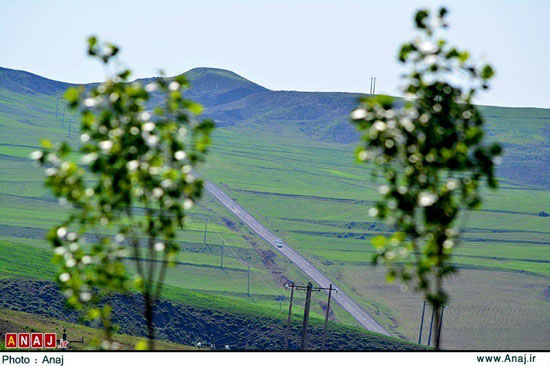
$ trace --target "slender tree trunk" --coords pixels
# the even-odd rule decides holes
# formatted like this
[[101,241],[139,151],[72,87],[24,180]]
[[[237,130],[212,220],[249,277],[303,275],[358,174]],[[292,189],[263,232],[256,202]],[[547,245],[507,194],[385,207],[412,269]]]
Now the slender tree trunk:
[[440,333],[439,329],[440,327],[441,307],[440,305],[436,305],[435,307],[434,305],[434,321],[435,323],[434,332],[435,348],[439,350],[440,348],[440,336],[439,338]]
[[[105,339],[108,343],[110,350],[112,347],[113,340],[112,337],[112,327],[110,311],[107,314],[102,308],[101,314],[101,318],[104,330]],[[105,305],[110,308],[110,305]]]
[[154,307],[153,300],[148,292],[144,294],[145,306],[145,317],[147,328],[148,350],[155,350],[155,332],[153,320],[154,320]]
[[434,336],[435,340],[435,347],[438,351],[440,348],[440,324],[442,304],[441,303],[440,297],[442,294],[442,278],[438,275],[436,279],[436,293],[438,298],[435,304],[434,303],[433,309],[435,316],[434,318],[435,322],[435,332]]

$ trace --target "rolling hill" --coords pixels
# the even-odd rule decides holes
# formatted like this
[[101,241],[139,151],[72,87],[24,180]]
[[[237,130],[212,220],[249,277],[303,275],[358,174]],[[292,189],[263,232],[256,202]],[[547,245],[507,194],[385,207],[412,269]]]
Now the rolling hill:
[[[354,128],[348,121],[349,111],[353,109],[360,94],[337,92],[307,92],[270,90],[227,70],[210,68],[195,68],[185,73],[193,86],[186,92],[189,98],[202,104],[205,108],[204,116],[215,120],[219,127],[239,127],[283,135],[297,133],[325,142],[350,143],[357,140],[358,136]],[[505,148],[506,158],[499,168],[499,175],[520,183],[550,188],[550,169],[543,169],[550,165],[550,146],[548,142],[550,135],[550,110],[535,108],[511,108],[488,106],[482,106],[481,109],[488,121],[487,131],[490,138],[500,141]],[[23,71],[0,68],[0,88],[10,92],[32,95],[60,96],[72,84],[51,80]],[[141,79],[145,83],[155,78]]]
[[[214,119],[218,125],[207,161],[200,169],[203,174],[313,263],[371,313],[396,336],[410,340],[417,339],[421,309],[419,295],[384,282],[384,268],[372,268],[370,260],[374,251],[369,244],[370,237],[389,232],[385,226],[370,219],[366,213],[378,193],[367,168],[355,162],[352,154],[358,137],[347,118],[359,94],[282,91],[269,90],[227,70],[199,68],[186,73],[192,84],[186,95],[205,106],[205,115]],[[488,120],[487,135],[505,145],[505,156],[498,170],[502,189],[485,193],[483,210],[469,212],[462,226],[463,242],[453,258],[461,273],[450,282],[451,301],[443,331],[443,347],[455,349],[544,349],[550,336],[550,325],[543,321],[550,313],[550,238],[549,219],[538,215],[542,210],[550,212],[550,109],[482,107]],[[56,99],[69,84],[54,81],[21,71],[0,68],[0,248],[11,254],[0,259],[0,277],[46,279],[54,269],[44,268],[50,249],[43,239],[44,230],[59,221],[66,213],[43,187],[43,174],[31,164],[28,154],[37,147],[40,137],[55,140],[67,139],[74,147],[78,147],[77,116],[56,116]],[[303,284],[308,278],[277,254],[208,196],[204,196],[185,232],[179,233],[182,246],[178,266],[170,272],[168,283],[176,299],[178,292],[194,291],[227,299],[246,299],[270,318],[280,317],[286,303],[278,301],[287,294],[282,285],[289,279]],[[335,306],[331,319],[336,322],[355,325],[345,312]],[[252,266],[251,297],[246,296],[246,262]],[[323,311],[324,301],[317,298],[311,310],[319,316]],[[208,217],[208,237],[203,245],[203,215]],[[226,253],[223,271],[219,266],[221,247]]]

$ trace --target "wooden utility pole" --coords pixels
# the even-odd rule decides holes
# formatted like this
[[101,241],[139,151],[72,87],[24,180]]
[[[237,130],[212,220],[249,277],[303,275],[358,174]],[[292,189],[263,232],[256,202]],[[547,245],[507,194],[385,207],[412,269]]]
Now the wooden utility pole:
[[422,333],[423,327],[424,315],[425,313],[426,301],[423,301],[422,317],[421,320],[419,335],[418,344],[421,344]]
[[313,286],[311,282],[308,282],[306,293],[306,300],[304,309],[303,326],[302,333],[301,346],[301,350],[306,350],[307,342],[307,328],[308,324],[309,316],[311,301],[311,295]]
[[[304,312],[302,332],[301,346],[301,350],[305,350],[307,345],[307,331],[311,301],[312,291],[320,292],[322,290],[329,290],[329,298],[327,308],[331,307],[330,306],[330,292],[337,291],[332,288],[332,284],[330,288],[314,287],[310,281],[307,286],[295,285],[293,281],[290,286],[286,286],[291,288],[291,295],[289,307],[289,313],[287,321],[286,343],[285,344],[287,351],[289,347],[289,338],[291,313],[292,309],[293,297],[294,290],[306,290],[306,299],[304,307]],[[328,315],[328,309],[327,312]]]
[[327,328],[329,315],[330,309],[331,294],[333,290],[334,291],[337,292],[337,290],[333,289],[332,284],[329,285],[328,293],[328,297],[326,311],[324,327],[323,336],[323,345],[322,349],[326,351]]
[[293,298],[294,290],[295,286],[293,281],[290,287],[291,287],[291,292],[289,305],[289,309],[287,321],[286,336],[285,345],[285,349],[289,351],[289,341],[290,327],[292,310]]

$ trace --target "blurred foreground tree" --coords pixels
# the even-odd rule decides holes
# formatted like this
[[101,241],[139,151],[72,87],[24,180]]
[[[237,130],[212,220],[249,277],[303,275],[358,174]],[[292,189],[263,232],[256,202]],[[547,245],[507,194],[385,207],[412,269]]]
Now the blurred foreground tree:
[[[155,332],[153,323],[155,302],[160,296],[168,265],[172,264],[179,248],[175,241],[176,230],[184,226],[185,212],[192,207],[201,194],[202,182],[193,175],[192,169],[204,157],[214,123],[209,120],[198,120],[201,106],[183,98],[182,93],[189,84],[183,75],[172,78],[159,77],[145,86],[136,81],[129,83],[131,72],[127,69],[114,72],[105,82],[87,92],[82,87],[69,89],[65,96],[71,108],[81,112],[81,152],[85,154],[78,165],[67,143],[54,144],[43,140],[43,150],[35,151],[31,156],[46,168],[47,185],[62,204],[70,206],[70,216],[49,232],[48,238],[55,248],[55,258],[61,265],[58,281],[69,305],[78,309],[87,308],[87,319],[101,321],[106,333],[103,348],[112,348],[111,337],[113,327],[110,321],[110,307],[103,299],[111,293],[131,290],[141,292],[144,302],[144,315],[147,326],[148,344],[139,346],[154,349]],[[100,60],[108,69],[118,67],[115,62],[119,49],[111,43],[99,43],[94,36],[88,39],[88,55]],[[101,233],[114,233],[113,237],[108,236],[93,243],[86,243],[85,234],[99,225]],[[164,99],[163,104],[148,110],[151,94]],[[127,269],[128,261],[134,262],[133,271]]]
[[371,240],[377,251],[373,259],[375,263],[386,262],[389,268],[387,278],[391,282],[397,277],[406,283],[412,282],[414,289],[423,292],[426,300],[431,304],[435,315],[435,347],[440,347],[440,326],[441,308],[448,302],[448,296],[443,287],[444,278],[457,269],[449,261],[459,238],[456,222],[462,207],[470,209],[480,207],[480,185],[485,184],[496,189],[497,182],[494,176],[494,165],[502,151],[498,144],[484,145],[483,117],[472,101],[479,89],[488,89],[488,81],[494,74],[490,64],[479,67],[470,62],[468,53],[449,46],[445,40],[435,38],[437,32],[446,27],[446,8],[441,8],[435,16],[427,10],[419,10],[414,17],[415,25],[420,34],[413,42],[403,44],[397,58],[411,70],[404,76],[406,102],[396,101],[386,96],[362,98],[358,107],[351,114],[352,121],[362,134],[361,143],[357,150],[357,158],[361,161],[370,161],[374,166],[373,175],[380,173],[385,183],[378,188],[383,198],[368,212],[372,216],[385,220],[394,231],[390,237],[378,236]]

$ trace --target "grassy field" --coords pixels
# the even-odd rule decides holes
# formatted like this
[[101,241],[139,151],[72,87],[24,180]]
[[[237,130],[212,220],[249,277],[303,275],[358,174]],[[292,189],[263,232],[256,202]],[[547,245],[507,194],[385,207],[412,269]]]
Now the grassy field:
[[[374,252],[368,240],[373,236],[388,233],[385,226],[370,219],[366,213],[377,196],[376,187],[367,168],[354,162],[352,145],[329,144],[278,135],[248,136],[242,131],[217,131],[216,145],[204,171],[206,176],[225,189],[228,194],[323,270],[340,286],[349,290],[356,300],[374,313],[379,321],[395,333],[410,339],[417,339],[421,308],[420,297],[395,285],[384,284],[383,269],[375,269],[369,263]],[[541,210],[549,211],[550,197],[548,190],[540,186],[522,185],[510,179],[501,179],[501,188],[495,192],[485,192],[485,204],[481,210],[465,213],[462,223],[463,240],[453,260],[462,271],[451,283],[451,301],[445,324],[444,348],[546,348],[550,325],[542,320],[550,317],[550,218],[537,216]]]
[[[39,148],[41,137],[56,141],[67,139],[77,148],[76,134],[69,140],[67,136],[67,124],[63,127],[60,120],[55,118],[56,101],[54,97],[22,96],[18,94],[7,94],[0,89],[0,162],[2,170],[0,183],[0,278],[16,278],[53,279],[57,270],[51,262],[52,250],[44,239],[47,230],[63,220],[67,211],[54,200],[44,186],[44,174],[29,160],[29,153]],[[178,240],[182,249],[177,258],[177,266],[169,270],[167,297],[185,301],[180,290],[193,290],[222,296],[227,299],[244,299],[254,305],[258,305],[265,316],[278,317],[288,310],[288,291],[283,287],[288,278],[301,283],[308,281],[305,275],[285,259],[272,252],[269,246],[234,218],[212,198],[206,195],[187,220],[186,230],[178,232]],[[348,324],[355,324],[354,319],[335,304],[330,319]],[[312,310],[314,314],[324,314],[325,297],[314,300]],[[250,266],[250,287],[248,291],[247,266]],[[300,305],[304,300],[298,297],[296,311],[300,311]],[[208,220],[206,241],[204,241],[205,220]],[[222,270],[221,265],[222,246],[224,256]],[[99,235],[110,233],[95,231]]]
[[[420,320],[421,302],[419,295],[383,281],[384,269],[371,267],[370,262],[373,251],[369,241],[372,236],[388,233],[388,228],[368,218],[367,211],[379,193],[367,167],[355,162],[353,154],[355,143],[333,143],[318,139],[302,124],[280,122],[271,126],[249,123],[216,129],[211,151],[200,171],[323,271],[339,286],[345,289],[395,335],[405,339],[416,340]],[[501,142],[507,148],[503,163],[499,168],[501,187],[497,192],[485,192],[483,209],[465,213],[461,226],[463,239],[453,260],[462,271],[449,282],[451,301],[445,316],[442,346],[454,349],[491,348],[546,348],[550,334],[550,324],[543,320],[550,318],[550,218],[538,216],[539,211],[550,212],[550,171],[546,162],[550,149],[550,111],[542,109],[482,107],[489,121],[487,131],[491,139]],[[66,213],[43,187],[44,176],[28,159],[29,153],[37,148],[42,137],[53,140],[68,139],[78,147],[77,133],[68,138],[68,113],[64,123],[55,116],[56,102],[52,95],[15,93],[0,88],[0,247],[4,255],[0,259],[0,277],[51,278],[56,269],[47,260],[52,253],[43,238],[45,230],[62,220]],[[275,300],[280,296],[289,296],[283,285],[288,278],[302,284],[307,278],[206,194],[189,220],[186,231],[178,234],[182,249],[177,266],[169,273],[166,297],[183,300],[181,293],[190,290],[223,297],[229,302],[245,299],[247,303],[260,306],[273,318],[283,316],[286,303]],[[350,325],[356,324],[348,314],[336,306],[332,319]],[[313,313],[322,314],[325,299],[314,299]],[[204,246],[204,217],[208,217],[208,235]],[[247,296],[247,268],[250,264],[250,296]],[[224,269],[219,268],[222,245],[224,249]]]

